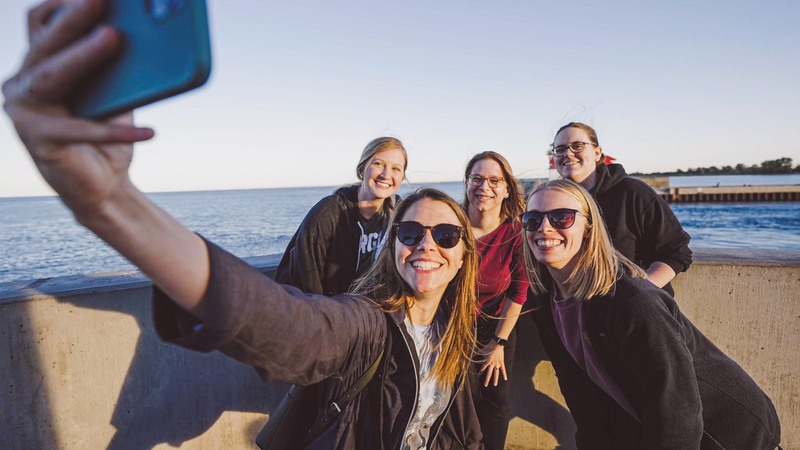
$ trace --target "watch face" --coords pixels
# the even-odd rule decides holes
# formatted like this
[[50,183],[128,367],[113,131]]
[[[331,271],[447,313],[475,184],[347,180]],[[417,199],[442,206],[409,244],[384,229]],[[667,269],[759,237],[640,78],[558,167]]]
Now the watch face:
[[507,340],[499,337],[495,336],[495,340],[498,345],[500,346],[504,346],[507,344]]

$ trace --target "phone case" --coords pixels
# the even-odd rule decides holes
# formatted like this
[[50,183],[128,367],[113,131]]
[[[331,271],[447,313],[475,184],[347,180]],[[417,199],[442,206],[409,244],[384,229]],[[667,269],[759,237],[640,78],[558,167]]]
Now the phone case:
[[95,119],[107,118],[201,86],[209,78],[211,66],[211,53],[206,5],[204,0],[110,0],[107,5],[107,22],[120,31],[123,38],[122,49],[115,59],[81,85],[68,102],[71,110],[76,116]]

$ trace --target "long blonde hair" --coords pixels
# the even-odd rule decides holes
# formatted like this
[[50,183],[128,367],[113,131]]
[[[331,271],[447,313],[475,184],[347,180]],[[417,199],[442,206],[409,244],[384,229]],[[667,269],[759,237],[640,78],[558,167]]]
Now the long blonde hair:
[[[643,270],[625,257],[614,248],[597,204],[588,192],[578,184],[566,179],[559,179],[542,183],[535,187],[529,195],[526,204],[538,193],[549,190],[561,192],[577,200],[581,206],[580,210],[588,219],[585,229],[589,235],[583,240],[577,263],[566,282],[571,288],[572,295],[582,300],[588,300],[595,296],[608,294],[624,271],[634,276],[643,278],[645,274]],[[532,291],[536,294],[543,294],[548,292],[551,278],[546,266],[535,259],[527,238],[524,250],[527,277]]]
[[407,211],[416,203],[424,199],[428,199],[444,203],[455,213],[462,228],[461,240],[463,247],[463,264],[454,278],[449,282],[442,299],[452,310],[443,334],[438,345],[439,355],[431,373],[440,385],[445,386],[454,384],[457,377],[467,369],[476,340],[475,334],[475,326],[477,303],[474,286],[476,281],[477,261],[474,238],[467,218],[460,206],[446,194],[438,190],[430,188],[421,188],[402,199],[388,225],[386,245],[373,266],[363,277],[357,280],[350,292],[359,293],[374,301],[386,312],[395,312],[403,306],[412,307],[414,300],[413,291],[401,276],[395,262],[395,248],[398,243],[394,223],[402,221]]

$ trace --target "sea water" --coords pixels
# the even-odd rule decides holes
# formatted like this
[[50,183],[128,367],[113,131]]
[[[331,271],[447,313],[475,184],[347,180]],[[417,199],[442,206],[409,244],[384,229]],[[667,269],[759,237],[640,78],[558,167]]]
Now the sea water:
[[[311,188],[297,188],[148,194],[149,198],[194,231],[240,257],[260,256],[282,253],[308,210],[323,197],[332,193],[335,187],[315,187]],[[109,272],[134,268],[129,263],[89,231],[77,224],[71,214],[56,197],[0,198],[0,282],[36,279],[79,274]],[[671,207],[687,232],[692,236],[691,247],[766,248],[800,249],[800,202],[777,203],[731,203],[675,204]],[[463,184],[458,182],[429,184],[444,191],[460,202],[463,198]],[[417,187],[404,185],[399,192],[403,194]],[[706,180],[713,185],[720,181]],[[696,177],[672,177],[687,179]]]

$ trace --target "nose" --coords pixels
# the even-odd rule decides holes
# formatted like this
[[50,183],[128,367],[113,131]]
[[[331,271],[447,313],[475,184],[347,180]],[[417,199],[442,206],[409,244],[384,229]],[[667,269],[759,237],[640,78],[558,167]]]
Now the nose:
[[432,230],[426,229],[424,233],[423,237],[419,244],[417,245],[417,249],[424,252],[431,251],[437,247],[432,235]]
[[391,169],[387,166],[385,166],[383,170],[380,174],[380,176],[384,179],[389,179],[391,176]]
[[541,231],[552,230],[553,228],[550,223],[548,215],[544,215],[544,216],[540,225],[537,231]]

